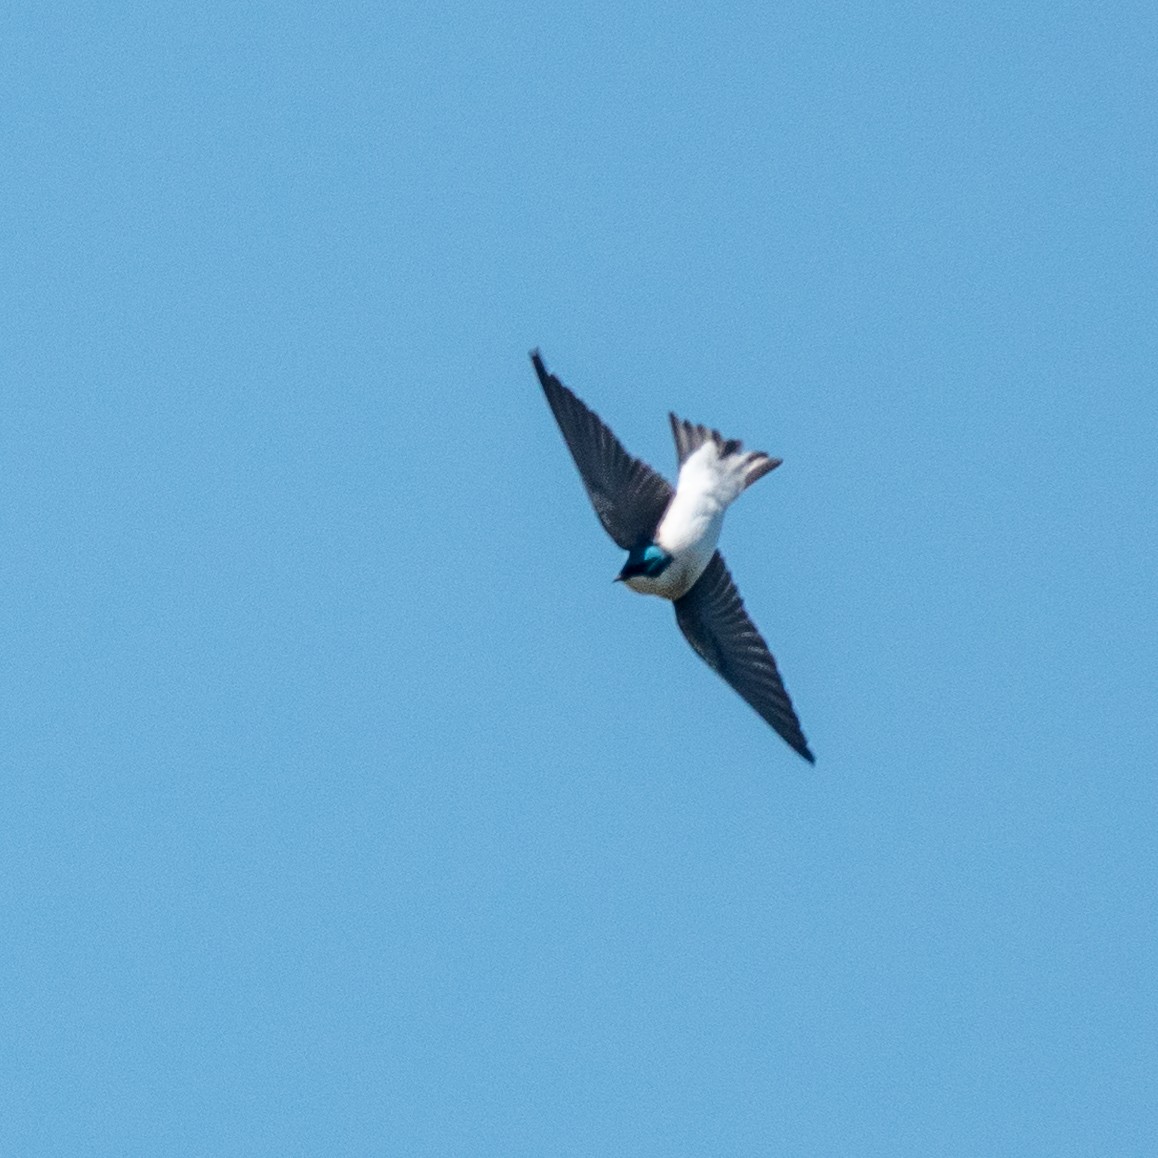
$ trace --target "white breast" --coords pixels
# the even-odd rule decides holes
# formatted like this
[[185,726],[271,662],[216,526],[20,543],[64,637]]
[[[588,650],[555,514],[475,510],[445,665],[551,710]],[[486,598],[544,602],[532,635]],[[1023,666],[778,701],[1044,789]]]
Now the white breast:
[[718,541],[726,508],[744,488],[736,482],[735,472],[724,468],[714,441],[708,440],[685,461],[680,470],[676,493],[656,532],[655,542],[673,556],[673,561],[661,575],[655,578],[640,576],[626,581],[636,591],[675,600],[685,594],[698,579],[710,561]]

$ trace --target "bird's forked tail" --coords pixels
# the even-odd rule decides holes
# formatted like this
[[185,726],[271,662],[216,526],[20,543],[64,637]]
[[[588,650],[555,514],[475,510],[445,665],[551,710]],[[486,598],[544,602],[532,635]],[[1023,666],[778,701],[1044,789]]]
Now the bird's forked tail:
[[669,413],[680,466],[703,445],[710,440],[715,443],[718,455],[722,465],[726,466],[735,479],[737,494],[751,485],[780,465],[783,460],[759,451],[744,452],[741,440],[723,438],[718,431],[680,419],[673,413]]

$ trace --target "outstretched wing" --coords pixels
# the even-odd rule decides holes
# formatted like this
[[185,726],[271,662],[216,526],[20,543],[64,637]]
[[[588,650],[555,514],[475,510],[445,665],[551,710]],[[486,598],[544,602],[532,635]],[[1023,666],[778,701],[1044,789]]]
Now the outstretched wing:
[[688,592],[674,603],[678,625],[696,652],[751,705],[764,720],[804,759],[814,762],[793,707],[768,647],[748,615],[721,555],[717,550],[701,576]]
[[625,551],[650,541],[674,493],[670,483],[643,462],[629,455],[609,428],[571,391],[547,371],[537,350],[531,353],[531,358],[545,394],[577,466],[599,519],[609,536]]

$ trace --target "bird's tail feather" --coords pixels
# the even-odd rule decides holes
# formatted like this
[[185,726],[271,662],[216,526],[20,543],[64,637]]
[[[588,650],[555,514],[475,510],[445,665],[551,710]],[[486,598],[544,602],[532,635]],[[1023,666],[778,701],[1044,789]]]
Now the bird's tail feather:
[[673,412],[669,415],[676,444],[680,466],[708,440],[715,442],[721,462],[728,466],[735,475],[739,491],[747,488],[780,465],[782,460],[758,451],[744,452],[741,440],[723,438],[718,431],[677,418]]

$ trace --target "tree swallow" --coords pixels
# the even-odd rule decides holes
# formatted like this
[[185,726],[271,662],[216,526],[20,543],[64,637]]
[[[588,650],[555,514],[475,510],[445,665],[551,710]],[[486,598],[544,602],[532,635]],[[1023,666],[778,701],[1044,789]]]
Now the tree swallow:
[[748,615],[717,546],[726,508],[748,487],[782,463],[762,452],[743,452],[742,443],[669,414],[680,464],[676,489],[645,463],[629,455],[609,428],[575,394],[547,371],[537,349],[529,356],[604,530],[629,556],[616,579],[638,592],[672,600],[678,625],[695,651],[805,760],[815,763],[770,651]]

